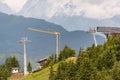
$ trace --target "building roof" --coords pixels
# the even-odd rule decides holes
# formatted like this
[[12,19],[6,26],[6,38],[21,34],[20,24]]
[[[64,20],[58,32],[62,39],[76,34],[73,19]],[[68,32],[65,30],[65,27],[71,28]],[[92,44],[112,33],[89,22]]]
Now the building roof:
[[44,61],[47,61],[48,59],[49,58],[44,58],[39,61],[37,62],[40,63]]
[[18,69],[18,67],[14,67],[11,69]]
[[120,27],[97,27],[97,32],[108,33],[106,34],[115,33],[120,33]]

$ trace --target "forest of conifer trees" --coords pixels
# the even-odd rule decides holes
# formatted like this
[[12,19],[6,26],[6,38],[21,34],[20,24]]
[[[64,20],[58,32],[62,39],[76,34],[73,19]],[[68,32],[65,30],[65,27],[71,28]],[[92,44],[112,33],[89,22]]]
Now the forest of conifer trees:
[[[50,72],[50,74],[49,79],[52,80],[120,80],[120,36],[110,36],[106,42],[102,45],[98,45],[97,47],[93,45],[93,46],[90,47],[85,50],[84,51],[81,47],[79,53],[80,54],[78,54],[76,62],[72,62],[72,61],[67,62],[63,57],[63,59],[59,65],[57,69],[58,70],[53,69],[51,65]],[[68,53],[61,53],[62,55],[66,55]]]

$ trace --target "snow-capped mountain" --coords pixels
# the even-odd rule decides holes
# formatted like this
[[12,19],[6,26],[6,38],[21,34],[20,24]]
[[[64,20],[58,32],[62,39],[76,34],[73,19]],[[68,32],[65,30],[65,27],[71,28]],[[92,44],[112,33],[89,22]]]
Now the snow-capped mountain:
[[32,17],[37,18],[41,19],[39,18],[44,18],[44,20],[46,16],[45,15],[45,11],[46,13],[45,8],[47,7],[43,5],[47,4],[44,2],[47,0],[28,0],[21,10],[21,11],[17,13],[20,15],[22,15],[26,17]]
[[0,2],[0,12],[7,13],[7,14],[11,14],[12,12],[12,11],[8,6],[7,4]]
[[54,16],[59,16],[64,14],[67,15],[73,15],[74,14],[73,10],[75,6],[73,5],[71,1],[67,0],[69,1],[65,1],[63,4],[63,1],[59,1],[59,5],[58,2],[54,2],[53,4],[53,1],[45,0],[28,0],[21,10],[18,14],[23,15],[27,17],[32,17],[36,18],[49,19]]
[[63,15],[61,16],[55,16],[49,19],[50,22],[54,22],[56,24],[60,24],[58,25],[64,26],[64,28],[71,31],[78,30],[87,30],[92,27],[102,26],[106,26],[119,27],[120,25],[120,21],[119,23],[120,19],[120,16],[114,16],[113,18],[100,20],[89,18],[88,18],[81,16],[69,16]]
[[[76,30],[85,30],[89,28],[89,27],[104,26],[120,26],[120,23],[119,23],[113,20],[117,18],[115,17],[116,15],[119,19],[120,17],[120,16],[118,16],[120,14],[119,11],[120,6],[118,5],[119,1],[119,0],[114,1],[112,0],[108,1],[106,0],[102,1],[98,1],[94,0],[93,1],[87,0],[58,0],[60,1],[52,0],[28,0],[21,10],[18,14],[21,15],[28,17],[32,17],[40,19],[44,19],[51,22],[64,26],[66,29],[71,31]],[[112,2],[113,4],[110,3]],[[106,6],[107,5],[109,6]],[[112,7],[113,6],[115,7]]]
[[[50,18],[57,15],[57,16],[63,14],[69,16],[83,16],[88,18],[99,19],[104,19],[111,18],[115,16],[120,14],[119,10],[120,8],[120,4],[119,6],[120,0],[99,0],[101,1],[95,0],[58,0],[60,1],[56,0],[27,0],[27,1],[23,8],[20,12],[22,14],[26,16],[28,16],[40,18],[45,17]],[[26,15],[26,13],[28,14],[29,12],[29,15]]]
[[[119,18],[120,18],[120,4],[119,6],[120,0],[99,0],[101,1],[95,0],[58,0],[26,0],[25,4],[23,5],[21,10],[17,13],[14,15],[21,15],[26,17],[30,17],[40,19],[44,19],[50,22],[55,23],[61,25],[66,29],[70,31],[79,30],[85,30],[89,28],[89,27],[104,26],[120,26],[120,23],[115,20]],[[7,10],[8,9],[2,8],[3,10]],[[8,13],[10,12],[9,10]]]

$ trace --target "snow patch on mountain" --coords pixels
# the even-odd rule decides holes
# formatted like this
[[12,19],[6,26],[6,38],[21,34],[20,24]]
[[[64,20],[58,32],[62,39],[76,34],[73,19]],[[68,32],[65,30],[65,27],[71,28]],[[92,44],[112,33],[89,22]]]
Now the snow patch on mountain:
[[28,17],[41,18],[50,18],[54,16],[59,16],[63,14],[63,15],[72,16],[83,16],[88,18],[99,19],[108,19],[113,17],[117,15],[120,15],[120,4],[119,6],[120,0],[99,0],[101,1],[95,0],[58,0],[60,1],[56,0],[28,0],[22,9],[19,13],[20,14]]
[[7,14],[11,14],[12,12],[12,11],[8,6],[8,5],[0,1],[0,12],[7,13]]

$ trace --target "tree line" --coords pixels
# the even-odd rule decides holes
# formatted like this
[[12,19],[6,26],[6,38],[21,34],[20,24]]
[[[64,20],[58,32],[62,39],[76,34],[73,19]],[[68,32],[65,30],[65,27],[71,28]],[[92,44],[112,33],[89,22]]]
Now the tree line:
[[63,49],[62,51],[61,49],[58,59],[56,55],[57,54],[53,54],[50,56],[49,57],[47,61],[43,66],[42,69],[39,69],[36,71],[35,72],[39,71],[47,67],[59,62],[68,58],[71,57],[75,56],[76,52],[75,54],[75,50],[66,45],[65,46]]
[[13,67],[18,67],[19,69],[20,66],[18,61],[15,56],[11,56],[7,58],[4,64],[0,65],[0,80],[7,80],[7,78],[11,76],[12,72],[11,74],[12,70]]
[[[19,62],[15,56],[11,56],[7,58],[6,57],[5,63],[1,65],[0,66],[0,80],[8,80],[6,79],[12,75],[12,68],[18,67],[16,68],[20,69],[20,65]],[[29,60],[29,62],[27,66],[28,71],[31,72],[32,70],[31,64]]]
[[[67,55],[75,56],[74,50],[70,48],[68,49],[64,48],[62,52],[61,52],[59,56],[59,60],[61,60],[61,62],[58,67],[57,69],[54,69],[52,65],[51,65],[50,69],[49,80],[120,80],[120,35],[116,35],[118,36],[112,36],[108,37],[108,40],[102,45],[94,46],[94,45],[90,47],[85,50],[81,48],[80,47],[79,54],[75,57],[77,58],[76,62],[71,61],[67,62],[65,59],[69,57],[71,57]],[[71,50],[73,51],[70,51]],[[62,56],[63,55],[65,56]]]

